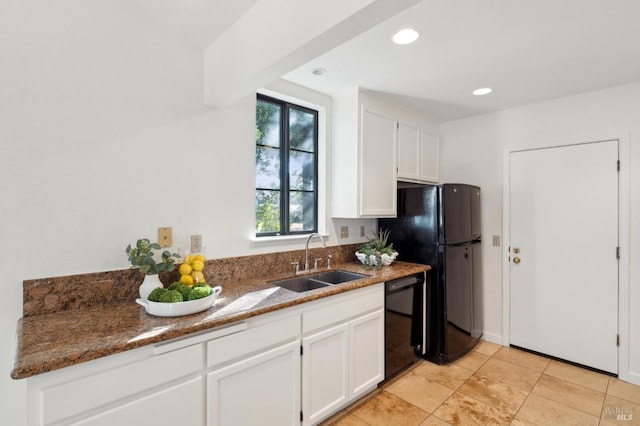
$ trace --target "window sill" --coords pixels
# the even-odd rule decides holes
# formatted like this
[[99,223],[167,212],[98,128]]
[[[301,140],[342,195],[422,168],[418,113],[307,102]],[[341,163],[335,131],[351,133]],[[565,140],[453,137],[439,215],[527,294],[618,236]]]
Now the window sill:
[[[274,245],[282,245],[292,243],[304,242],[308,238],[309,234],[301,234],[299,235],[271,236],[265,237],[256,237],[254,236],[251,240],[251,246],[253,247],[257,246]],[[329,235],[321,232],[322,237],[324,238],[325,242],[329,242]]]

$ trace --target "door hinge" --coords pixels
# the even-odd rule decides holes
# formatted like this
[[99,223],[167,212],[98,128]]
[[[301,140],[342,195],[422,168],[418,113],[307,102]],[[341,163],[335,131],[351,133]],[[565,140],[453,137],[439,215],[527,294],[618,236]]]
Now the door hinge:
[[617,163],[617,171],[620,171],[620,160],[618,160]]
[[616,336],[616,344],[619,348],[620,344],[620,336],[618,333]]
[[300,349],[300,355],[303,355],[303,347],[301,344]]
[[620,259],[620,247],[616,247],[616,258],[619,259]]
[[300,422],[304,421],[303,420],[303,413],[304,412],[300,411]]

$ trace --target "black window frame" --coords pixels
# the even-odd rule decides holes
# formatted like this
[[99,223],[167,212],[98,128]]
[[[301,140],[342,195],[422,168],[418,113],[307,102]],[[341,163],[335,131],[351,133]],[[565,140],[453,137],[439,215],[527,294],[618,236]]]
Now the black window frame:
[[[281,236],[288,235],[303,235],[318,232],[318,155],[319,135],[318,131],[319,127],[319,114],[318,110],[258,93],[255,101],[263,101],[277,104],[280,108],[280,218],[280,232],[259,232],[255,229],[255,237]],[[314,116],[314,139],[313,143],[314,179],[313,189],[299,191],[308,193],[313,192],[314,196],[313,214],[314,218],[313,229],[298,231],[292,231],[289,229],[290,219],[290,193],[291,191],[289,179],[289,154],[291,150],[300,152],[309,153],[309,151],[294,149],[290,149],[289,136],[289,118],[291,108],[309,113]],[[260,190],[273,190],[273,188],[260,188],[255,186],[256,193]],[[256,148],[259,146],[268,146],[259,144],[256,139]]]

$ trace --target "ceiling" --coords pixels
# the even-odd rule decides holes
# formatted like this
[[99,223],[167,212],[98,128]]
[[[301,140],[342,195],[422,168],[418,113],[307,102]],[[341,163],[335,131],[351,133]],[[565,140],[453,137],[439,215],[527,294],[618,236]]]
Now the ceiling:
[[[450,120],[634,82],[640,79],[640,0],[424,0],[416,5],[288,73],[284,79],[333,96],[355,86],[382,93],[442,121]],[[406,26],[420,31],[421,37],[412,45],[398,46],[391,42],[392,34]],[[471,91],[481,87],[491,87],[494,92],[485,96],[472,96]],[[325,68],[328,74],[318,77],[310,72],[315,68]]]

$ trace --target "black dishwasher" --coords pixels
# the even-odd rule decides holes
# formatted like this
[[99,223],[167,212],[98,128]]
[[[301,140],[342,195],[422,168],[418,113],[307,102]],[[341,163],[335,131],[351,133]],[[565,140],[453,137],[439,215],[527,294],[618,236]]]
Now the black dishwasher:
[[385,379],[389,378],[413,363],[418,359],[423,350],[424,334],[424,295],[425,279],[423,273],[410,276],[391,281],[385,283]]

